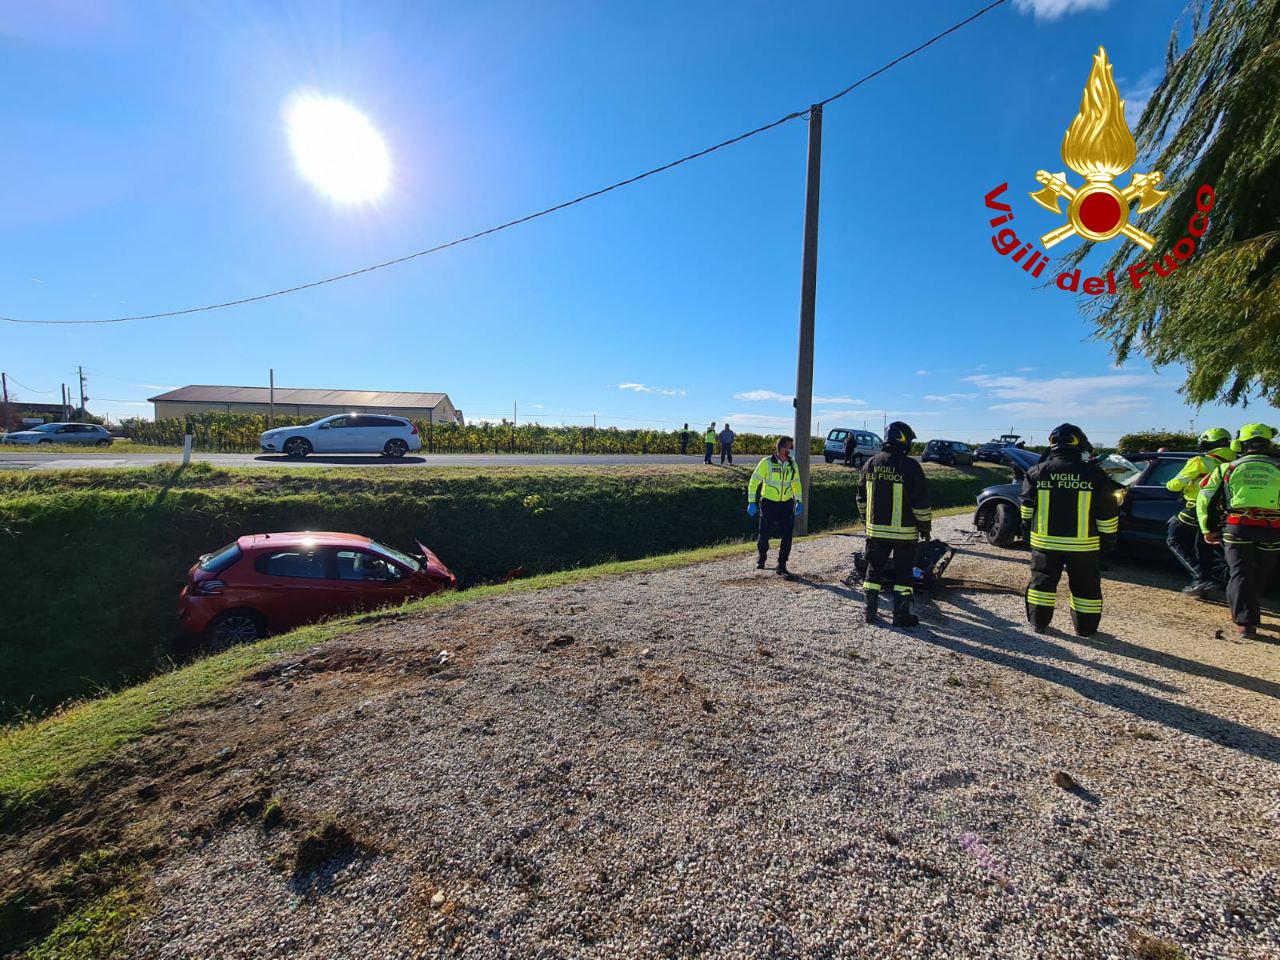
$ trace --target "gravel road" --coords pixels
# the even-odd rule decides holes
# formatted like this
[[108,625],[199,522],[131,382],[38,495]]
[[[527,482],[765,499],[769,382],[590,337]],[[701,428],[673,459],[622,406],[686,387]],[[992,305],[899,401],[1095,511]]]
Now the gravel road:
[[[947,574],[962,581],[922,607],[923,625],[911,634],[859,622],[860,591],[840,584],[860,537],[828,536],[800,544],[791,565],[804,579],[788,584],[744,557],[465,604],[441,612],[384,621],[263,672],[223,703],[204,744],[238,751],[221,773],[228,791],[256,784],[281,798],[285,822],[271,831],[245,816],[188,837],[158,873],[155,911],[133,934],[129,955],[148,958],[590,958],[937,957],[1066,958],[1177,957],[1280,957],[1280,647],[1275,630],[1254,643],[1216,637],[1224,612],[1169,592],[1172,582],[1118,568],[1106,585],[1105,635],[1084,642],[1069,634],[1063,590],[1055,633],[1036,637],[1022,621],[1026,555],[966,544]],[[287,864],[303,833],[329,816],[353,837],[322,869],[291,874]],[[254,724],[281,724],[270,750],[251,750],[236,739]],[[939,533],[958,542],[964,518],[938,522]]]

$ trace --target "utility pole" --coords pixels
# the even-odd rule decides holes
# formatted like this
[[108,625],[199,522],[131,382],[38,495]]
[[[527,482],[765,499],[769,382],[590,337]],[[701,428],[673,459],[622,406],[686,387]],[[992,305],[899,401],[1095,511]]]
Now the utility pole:
[[10,418],[9,397],[7,389],[7,374],[0,371],[0,386],[3,392],[3,403],[2,412],[3,422],[0,422],[0,430],[7,431],[11,428]]
[[61,386],[62,392],[62,401],[64,417],[64,421],[70,421],[69,395],[67,386],[64,382]]
[[269,428],[274,427],[274,368],[269,368]]
[[518,407],[517,402],[513,400],[513,414],[511,432],[511,441],[510,452],[514,454],[515,450],[515,433],[517,425]]
[[795,520],[795,533],[801,535],[808,533],[808,521],[811,511],[809,474],[812,430],[812,394],[817,267],[822,120],[822,105],[816,104],[810,107],[804,231],[803,240],[802,277],[794,436],[797,465],[806,503],[805,512]]
[[80,404],[79,409],[82,416],[87,415],[87,398],[85,394],[85,377],[82,366],[78,366]]

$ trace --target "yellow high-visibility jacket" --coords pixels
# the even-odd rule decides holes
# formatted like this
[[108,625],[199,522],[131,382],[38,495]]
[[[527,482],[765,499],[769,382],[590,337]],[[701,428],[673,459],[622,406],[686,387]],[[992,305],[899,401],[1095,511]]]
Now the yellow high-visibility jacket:
[[1170,491],[1181,493],[1185,501],[1184,512],[1184,521],[1190,525],[1196,525],[1196,505],[1202,481],[1222,464],[1231,462],[1237,455],[1228,447],[1224,446],[1190,458],[1180,472],[1165,484]]
[[755,503],[761,498],[774,501],[803,501],[802,487],[797,466],[793,458],[784,462],[777,459],[775,454],[759,462],[748,483],[748,503]]
[[716,434],[712,429],[708,429],[704,436],[704,442],[709,445],[714,445],[717,439]]

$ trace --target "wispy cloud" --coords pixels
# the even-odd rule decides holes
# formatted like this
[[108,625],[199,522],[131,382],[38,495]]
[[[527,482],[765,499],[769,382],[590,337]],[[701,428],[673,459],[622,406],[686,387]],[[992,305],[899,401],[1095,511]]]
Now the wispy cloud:
[[989,399],[1003,401],[989,405],[989,409],[1019,416],[1042,416],[1054,419],[1070,417],[1105,416],[1139,412],[1148,409],[1151,404],[1150,396],[1132,390],[1154,384],[1157,378],[1147,374],[1111,374],[1096,376],[1072,377],[1067,376],[1043,380],[1017,376],[975,375],[963,379],[985,390]]
[[921,398],[927,402],[942,403],[948,403],[975,399],[980,395],[975,393],[950,393],[946,394],[936,394],[926,395]]
[[765,401],[773,401],[790,403],[794,398],[790,395],[786,395],[771,390],[757,389],[734,394],[733,399],[740,401],[754,402]]
[[1131,128],[1136,126],[1143,113],[1161,78],[1163,72],[1158,68],[1150,68],[1135,81],[1131,82],[1122,77],[1119,83],[1122,98],[1125,102],[1125,118]]
[[648,393],[671,397],[687,395],[687,390],[682,388],[669,388],[635,382],[626,382],[617,385],[618,389],[640,393]]
[[852,397],[844,396],[828,397],[814,396],[812,402],[817,405],[833,405],[846,404],[856,406],[865,406],[867,402],[861,399]]
[[1015,5],[1018,10],[1025,12],[1031,12],[1037,20],[1053,21],[1067,14],[1091,10],[1104,10],[1110,5],[1110,0],[1015,0]]
[[925,376],[929,375],[930,371],[923,369],[919,369],[915,371],[916,376]]

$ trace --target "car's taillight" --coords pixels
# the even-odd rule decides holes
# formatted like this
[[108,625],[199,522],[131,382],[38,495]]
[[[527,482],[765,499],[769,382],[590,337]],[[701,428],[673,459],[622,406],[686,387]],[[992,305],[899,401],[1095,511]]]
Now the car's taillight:
[[415,436],[419,435],[419,431],[416,423],[411,422],[411,434]]
[[225,581],[217,579],[212,579],[199,582],[195,584],[196,591],[203,595],[210,595],[219,594],[226,586]]

